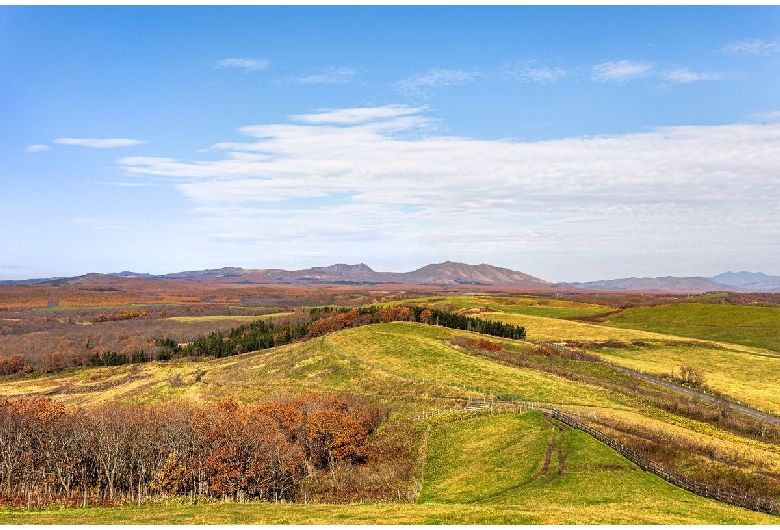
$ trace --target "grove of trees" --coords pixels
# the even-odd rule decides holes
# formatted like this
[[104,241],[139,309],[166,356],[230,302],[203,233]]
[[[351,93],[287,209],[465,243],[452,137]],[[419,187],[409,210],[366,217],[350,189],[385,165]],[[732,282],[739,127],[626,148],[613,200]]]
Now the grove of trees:
[[339,463],[361,463],[367,460],[366,445],[369,436],[386,417],[387,411],[335,395],[305,395],[245,407],[231,400],[212,405],[174,404],[163,406],[107,404],[87,409],[69,409],[47,397],[0,399],[0,503],[17,506],[65,504],[139,502],[153,496],[181,494],[239,499],[250,498],[272,500],[296,500],[302,480]]

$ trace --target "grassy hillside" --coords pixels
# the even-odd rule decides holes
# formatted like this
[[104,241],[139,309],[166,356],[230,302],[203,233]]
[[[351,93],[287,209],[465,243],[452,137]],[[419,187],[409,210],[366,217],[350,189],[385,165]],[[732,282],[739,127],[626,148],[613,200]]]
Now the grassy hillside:
[[[749,338],[743,343],[759,341],[759,337],[780,336],[780,322],[774,323],[775,315],[780,315],[780,309],[699,304],[682,304],[675,306],[660,306],[627,310],[624,314],[634,315],[634,323],[624,322],[620,327],[500,311],[479,313],[479,317],[525,326],[529,342],[547,342],[594,343],[584,348],[614,362],[652,374],[661,375],[679,371],[680,365],[689,365],[701,370],[708,385],[739,400],[767,410],[780,411],[780,357],[732,339],[740,333]],[[703,334],[692,341],[687,336],[671,333],[678,328],[646,324],[641,320],[644,316],[670,319],[672,314],[679,314],[682,322],[703,320],[708,313],[718,316],[713,322],[721,322],[725,329],[717,338],[725,342],[712,343]],[[467,308],[464,297],[439,298],[438,304],[444,304],[453,298]],[[605,348],[598,344],[609,341],[623,343],[621,348]],[[750,315],[762,317],[758,320],[748,321]],[[739,323],[753,322],[752,327]]]
[[86,405],[113,400],[149,402],[161,402],[176,398],[200,401],[215,401],[232,396],[243,402],[251,403],[271,396],[312,392],[349,392],[374,396],[381,401],[391,402],[396,410],[418,411],[422,405],[436,408],[437,396],[482,395],[477,389],[484,389],[510,396],[521,396],[550,402],[594,406],[614,406],[615,402],[605,391],[539,372],[504,366],[485,359],[471,356],[452,346],[448,339],[457,335],[473,335],[466,332],[419,324],[397,322],[349,329],[323,338],[233,357],[190,362],[185,360],[77,370],[6,383],[0,386],[0,393],[7,395],[49,395],[72,405]]
[[[310,341],[227,358],[83,369],[0,384],[0,395],[47,395],[73,406],[88,406],[106,401],[167,402],[177,399],[211,403],[231,396],[248,404],[283,395],[313,392],[351,392],[391,408],[389,428],[407,423],[421,411],[462,406],[453,396],[481,395],[482,388],[510,396],[535,398],[600,421],[620,421],[619,428],[635,425],[647,438],[671,436],[702,452],[725,453],[735,467],[780,472],[775,465],[763,465],[777,460],[777,447],[747,439],[661,411],[640,406],[633,400],[602,388],[534,370],[503,365],[452,345],[450,338],[475,334],[419,324],[396,322],[349,329]],[[420,505],[295,505],[207,503],[195,506],[157,502],[138,508],[48,510],[37,513],[10,510],[0,511],[0,523],[21,524],[29,522],[54,524],[93,523],[213,523],[236,524],[279,523],[444,523],[483,524],[588,522],[593,523],[745,523],[776,522],[774,518],[695,497],[640,471],[606,447],[577,431],[556,429],[537,414],[487,416],[448,425],[441,422],[445,415],[432,420]],[[644,340],[647,344],[599,351],[626,364],[647,362],[650,368],[691,355],[712,355],[708,363],[726,378],[728,364],[752,358],[745,352],[704,346],[666,344],[673,338],[664,335],[506,312],[479,315],[526,325],[531,339],[536,333],[550,340]],[[531,354],[532,344],[496,339],[517,355]],[[744,394],[754,373],[746,369],[730,378],[745,385]],[[769,379],[755,396],[776,394],[777,383]],[[550,441],[556,437],[546,474],[542,473]],[[683,356],[672,361],[669,351]]]
[[767,349],[780,352],[780,308],[770,307],[756,307],[714,304],[680,304],[628,309],[607,319],[606,324],[615,327],[637,329],[688,337],[732,343]]

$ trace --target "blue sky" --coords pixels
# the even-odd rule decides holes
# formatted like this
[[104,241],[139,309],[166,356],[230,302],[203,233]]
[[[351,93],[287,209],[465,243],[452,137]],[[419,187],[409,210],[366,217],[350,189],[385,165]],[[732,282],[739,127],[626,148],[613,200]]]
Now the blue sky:
[[340,262],[365,262],[377,270],[402,271],[445,260],[501,265],[554,281],[578,281],[631,276],[711,275],[731,269],[780,273],[780,7],[741,7],[0,7],[0,280],[128,270],[157,273],[227,266],[294,269]]

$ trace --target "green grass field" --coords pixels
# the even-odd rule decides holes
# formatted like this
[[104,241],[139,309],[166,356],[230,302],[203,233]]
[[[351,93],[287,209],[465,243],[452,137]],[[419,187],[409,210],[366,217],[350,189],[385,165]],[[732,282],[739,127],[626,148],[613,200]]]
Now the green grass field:
[[688,337],[725,342],[767,349],[780,352],[780,308],[770,307],[756,307],[714,304],[679,304],[629,309],[608,318],[605,324],[614,327],[635,329]]
[[572,316],[577,317],[599,314],[614,310],[612,307],[601,305],[580,303],[544,297],[529,297],[521,296],[515,297],[497,296],[460,295],[456,296],[415,298],[383,305],[398,304],[423,304],[438,307],[453,306],[457,309],[486,308],[496,311],[508,313],[533,315],[534,316],[555,318]]
[[753,514],[693,495],[669,484],[654,475],[645,472],[610,449],[584,434],[544,419],[538,411],[521,414],[486,416],[437,428],[430,435],[424,482],[419,502],[512,506],[520,511],[535,512],[547,523],[610,524],[689,524],[694,521],[714,524],[755,522]]

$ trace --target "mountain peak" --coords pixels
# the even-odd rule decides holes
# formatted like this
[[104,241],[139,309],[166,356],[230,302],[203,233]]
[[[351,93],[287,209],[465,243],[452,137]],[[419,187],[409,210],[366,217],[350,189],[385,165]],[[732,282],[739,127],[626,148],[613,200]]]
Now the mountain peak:
[[312,270],[316,271],[339,272],[366,272],[371,273],[376,272],[367,265],[362,262],[358,264],[350,264],[338,263],[323,267],[313,267]]

